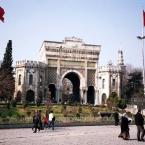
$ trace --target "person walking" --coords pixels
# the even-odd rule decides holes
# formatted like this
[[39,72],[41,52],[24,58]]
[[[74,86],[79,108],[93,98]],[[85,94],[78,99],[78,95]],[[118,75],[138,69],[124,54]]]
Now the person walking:
[[40,109],[38,113],[39,121],[39,129],[42,130],[43,130],[42,120],[42,116],[41,111]]
[[117,125],[118,127],[119,121],[119,115],[117,109],[113,115],[114,115],[114,121],[116,122],[114,122],[116,127]]
[[36,112],[35,113],[33,117],[33,124],[32,131],[34,128],[34,132],[32,133],[36,133],[38,128],[38,130],[40,130],[39,125],[39,118],[38,111]]
[[48,112],[46,111],[44,118],[43,116],[43,121],[44,129],[48,128],[48,120],[49,116],[48,118]]
[[144,141],[144,136],[145,132],[144,127],[144,119],[141,113],[141,108],[139,108],[138,111],[135,116],[135,123],[137,127],[137,137],[138,141]]
[[128,116],[125,112],[121,118],[121,132],[118,137],[120,137],[124,139],[124,140],[128,140],[130,138],[129,127],[129,123],[132,121],[128,119]]
[[54,129],[54,124],[55,118],[52,110],[49,114],[49,126],[48,124],[49,129],[51,126],[53,131]]

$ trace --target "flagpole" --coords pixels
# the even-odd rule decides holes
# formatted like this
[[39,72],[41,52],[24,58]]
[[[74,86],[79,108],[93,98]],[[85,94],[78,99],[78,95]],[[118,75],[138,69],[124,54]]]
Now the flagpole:
[[142,12],[142,16],[141,14],[142,18],[141,21],[142,19],[142,24],[141,22],[142,26],[142,40],[141,38],[142,42],[142,59],[143,63],[142,61],[143,65],[142,63],[143,67],[143,71],[142,69],[143,77],[143,90],[142,103],[142,110],[143,108],[144,103],[145,91],[145,73],[144,60],[144,24],[145,26],[144,21],[145,23],[144,16],[144,9]]
[[[143,62],[142,66],[143,64],[143,82],[144,92],[144,96],[142,97],[145,97],[145,76],[144,63],[144,39],[142,39],[142,62],[143,60],[142,64]],[[142,18],[141,21],[142,19],[142,38],[144,37],[144,11],[142,11],[142,16],[141,14]]]
[[141,24],[142,29],[141,36],[137,36],[138,39],[143,41],[141,41],[142,43],[141,49],[142,55],[142,66],[143,64],[142,68],[143,66],[142,70],[143,82],[143,94],[141,102],[142,102],[142,107],[143,109],[145,94],[145,75],[144,62],[144,41],[145,37],[144,34],[145,20],[145,14],[144,10],[140,13],[142,13],[141,18],[142,23],[141,21],[142,26]]

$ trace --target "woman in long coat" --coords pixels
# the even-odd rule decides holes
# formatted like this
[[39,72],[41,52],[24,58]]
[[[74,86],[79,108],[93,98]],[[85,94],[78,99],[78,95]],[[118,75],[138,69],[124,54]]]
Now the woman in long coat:
[[121,137],[125,140],[128,140],[130,138],[129,129],[129,122],[130,124],[131,120],[129,120],[127,115],[125,112],[121,118],[121,132],[119,136],[117,137]]

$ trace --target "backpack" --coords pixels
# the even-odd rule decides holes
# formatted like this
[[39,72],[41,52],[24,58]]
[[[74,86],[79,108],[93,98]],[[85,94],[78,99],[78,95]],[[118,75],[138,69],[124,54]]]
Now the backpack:
[[52,119],[52,121],[55,121],[55,115]]
[[39,123],[39,117],[35,115],[34,117],[33,115],[33,123],[35,124]]

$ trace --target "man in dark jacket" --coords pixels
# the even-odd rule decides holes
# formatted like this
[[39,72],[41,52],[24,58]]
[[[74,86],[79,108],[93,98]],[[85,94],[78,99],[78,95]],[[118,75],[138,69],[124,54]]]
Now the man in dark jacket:
[[117,111],[114,113],[114,117],[115,125],[116,127],[119,123],[119,115]]
[[121,127],[121,132],[119,136],[117,137],[120,137],[124,139],[124,140],[128,140],[130,137],[129,129],[129,125],[131,122],[132,121],[128,119],[128,116],[125,112],[121,118],[121,125],[120,123]]
[[137,137],[138,141],[144,141],[144,137],[143,139],[145,133],[144,126],[144,119],[141,113],[141,109],[139,107],[138,111],[135,116],[135,123],[137,127]]
[[34,128],[34,132],[32,133],[36,133],[38,128],[40,131],[39,122],[39,118],[38,111],[34,113],[33,120],[33,124],[32,131]]

